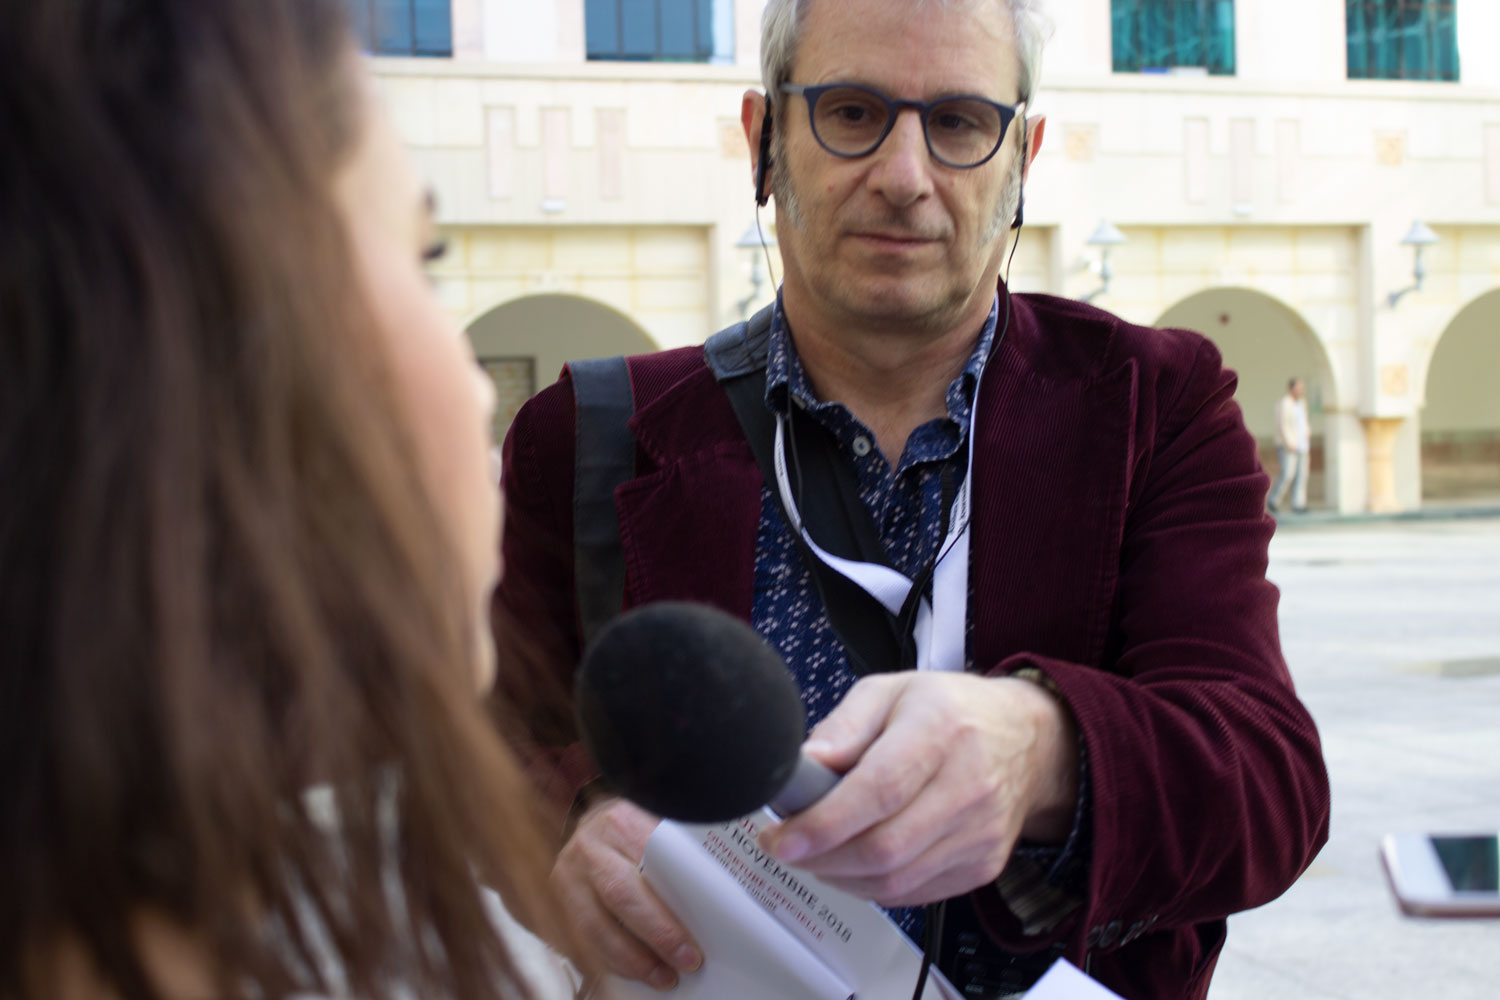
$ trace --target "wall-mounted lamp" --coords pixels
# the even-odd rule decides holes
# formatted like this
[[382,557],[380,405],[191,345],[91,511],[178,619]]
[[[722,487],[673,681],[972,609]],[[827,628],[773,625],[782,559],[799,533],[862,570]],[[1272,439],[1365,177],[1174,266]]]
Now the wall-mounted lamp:
[[1089,302],[1099,296],[1107,293],[1113,273],[1109,259],[1111,247],[1124,243],[1127,239],[1117,228],[1106,219],[1101,219],[1093,234],[1086,241],[1086,245],[1100,248],[1100,261],[1099,272],[1101,283],[1100,287],[1082,296],[1081,301]]
[[762,228],[758,220],[752,222],[734,245],[737,249],[752,251],[751,290],[749,295],[736,303],[742,319],[748,319],[753,305],[759,301],[762,290],[768,279],[767,273],[763,264],[763,257],[768,255],[769,249],[777,247],[777,241],[772,233]]
[[1416,220],[1408,233],[1401,242],[1404,246],[1414,247],[1413,285],[1389,293],[1387,301],[1393,310],[1402,298],[1409,293],[1422,290],[1426,271],[1423,259],[1424,248],[1439,242],[1439,238],[1422,220]]

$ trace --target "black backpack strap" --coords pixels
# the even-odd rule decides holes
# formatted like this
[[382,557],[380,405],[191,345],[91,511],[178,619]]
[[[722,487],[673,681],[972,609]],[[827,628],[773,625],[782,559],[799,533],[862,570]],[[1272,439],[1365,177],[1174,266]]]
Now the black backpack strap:
[[705,361],[721,383],[765,369],[769,350],[769,341],[774,305],[767,305],[746,321],[734,324],[709,337],[704,346]]
[[[810,420],[792,421],[791,433],[799,460],[802,514],[809,533],[827,550],[843,557],[890,565],[867,507],[859,496],[854,473],[827,431]],[[714,335],[705,345],[705,357],[726,393],[768,485],[780,504],[774,467],[775,418],[764,402],[765,370],[772,307],[765,308],[747,323],[736,324]],[[815,583],[831,624],[844,646],[852,669],[858,674],[901,669],[914,661],[908,632],[869,594],[818,558],[795,529],[792,535]]]
[[604,624],[621,612],[624,602],[625,570],[614,498],[616,488],[635,476],[636,441],[628,423],[634,411],[633,393],[626,358],[616,357],[569,362],[576,409],[575,471],[573,505],[575,579],[582,643],[585,647]]

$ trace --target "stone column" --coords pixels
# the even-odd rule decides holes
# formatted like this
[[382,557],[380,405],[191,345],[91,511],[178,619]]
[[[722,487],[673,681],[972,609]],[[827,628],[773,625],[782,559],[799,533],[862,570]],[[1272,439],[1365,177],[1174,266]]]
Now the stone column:
[[1393,417],[1363,417],[1362,422],[1365,431],[1368,474],[1368,510],[1373,513],[1399,512],[1402,508],[1397,496],[1395,468],[1395,439],[1405,418]]

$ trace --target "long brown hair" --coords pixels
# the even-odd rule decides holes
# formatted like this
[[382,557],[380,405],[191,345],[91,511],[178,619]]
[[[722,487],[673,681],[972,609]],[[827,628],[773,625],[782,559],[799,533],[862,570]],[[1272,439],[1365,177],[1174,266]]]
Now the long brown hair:
[[[391,401],[379,339],[357,296],[345,234],[330,192],[337,166],[357,141],[356,64],[339,0],[50,0],[0,4],[0,736],[0,998],[49,996],[32,958],[61,939],[77,942],[108,986],[130,1000],[159,995],[130,929],[133,915],[148,912],[190,932],[208,957],[218,996],[276,997],[293,990],[477,998],[525,995],[513,960],[486,913],[475,873],[496,887],[523,922],[560,941],[565,930],[546,889],[547,862],[527,788],[481,712],[472,689],[477,625]],[[326,782],[337,813],[336,834],[302,803],[304,788]]]

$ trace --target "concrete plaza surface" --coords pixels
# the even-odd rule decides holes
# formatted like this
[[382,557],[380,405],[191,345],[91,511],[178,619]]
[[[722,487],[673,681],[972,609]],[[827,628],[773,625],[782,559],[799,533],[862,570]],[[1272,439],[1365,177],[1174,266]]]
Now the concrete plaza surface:
[[1304,877],[1278,901],[1230,920],[1228,941],[1209,995],[1210,1000],[1364,1000],[1387,997],[1463,1000],[1500,998],[1500,921],[1414,920],[1401,916],[1391,897],[1376,855],[1381,834],[1396,831],[1493,831],[1500,828],[1500,517],[1390,522],[1285,521],[1272,542],[1270,576],[1282,588],[1281,625],[1285,653],[1300,692],[1319,723],[1332,785],[1332,825],[1329,843]]

